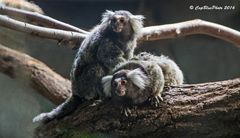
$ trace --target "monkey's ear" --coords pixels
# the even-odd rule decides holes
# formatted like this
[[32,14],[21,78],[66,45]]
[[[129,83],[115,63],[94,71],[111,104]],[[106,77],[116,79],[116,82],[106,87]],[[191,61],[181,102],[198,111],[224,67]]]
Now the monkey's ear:
[[109,10],[106,10],[102,15],[102,21],[101,19],[102,23],[108,21],[114,14],[114,12]]
[[131,15],[130,18],[130,22],[132,26],[134,31],[136,32],[134,33],[138,33],[143,26],[143,20],[146,18],[142,15]]
[[142,90],[145,89],[146,86],[149,85],[149,79],[140,68],[136,68],[138,69],[135,69],[127,73],[127,78],[128,78],[138,87]]
[[112,75],[109,75],[102,78],[102,80],[103,90],[106,97],[111,97],[111,81],[113,77]]
[[144,22],[142,21],[146,18],[142,15],[133,15],[130,17],[140,22]]

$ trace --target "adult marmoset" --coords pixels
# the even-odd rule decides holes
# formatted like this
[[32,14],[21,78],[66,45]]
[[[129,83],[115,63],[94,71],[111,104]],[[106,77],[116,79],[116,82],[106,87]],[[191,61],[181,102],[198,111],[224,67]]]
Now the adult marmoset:
[[131,60],[117,66],[115,70],[114,71],[113,75],[109,75],[102,78],[102,83],[104,88],[104,92],[107,96],[112,98],[114,102],[120,104],[120,105],[123,110],[122,110],[125,115],[128,116],[130,110],[128,108],[129,106],[143,103],[148,100],[150,100],[151,104],[157,107],[162,99],[161,94],[162,90],[163,92],[164,82],[164,76],[162,70],[160,66],[154,62],[150,61],[137,61]]
[[47,122],[54,119],[59,119],[69,114],[75,110],[79,104],[86,100],[98,98],[104,98],[104,94],[102,91],[101,78],[111,72],[116,65],[129,59],[133,57],[134,48],[136,47],[136,40],[140,30],[143,24],[143,16],[139,15],[133,15],[127,11],[120,10],[115,12],[107,11],[102,15],[102,19],[101,23],[92,30],[89,35],[85,38],[80,47],[74,61],[71,72],[72,92],[72,96],[66,100],[63,104],[60,105],[55,109],[48,113],[43,113],[34,118],[33,122],[41,121],[42,122]]

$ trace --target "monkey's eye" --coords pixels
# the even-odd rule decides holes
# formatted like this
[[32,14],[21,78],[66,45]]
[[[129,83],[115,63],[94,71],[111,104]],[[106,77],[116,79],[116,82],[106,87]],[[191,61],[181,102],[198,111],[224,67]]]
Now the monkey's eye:
[[124,85],[128,82],[126,80],[122,80],[121,83],[121,85]]

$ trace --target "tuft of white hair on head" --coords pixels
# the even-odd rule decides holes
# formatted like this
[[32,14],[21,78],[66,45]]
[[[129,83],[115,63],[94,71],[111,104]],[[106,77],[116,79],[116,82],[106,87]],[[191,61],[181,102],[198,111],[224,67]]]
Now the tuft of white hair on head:
[[130,15],[130,22],[134,31],[137,36],[143,27],[143,20],[146,18],[142,15]]
[[146,86],[148,86],[150,82],[149,79],[140,68],[136,68],[138,69],[135,69],[127,73],[127,78],[128,78],[139,88],[141,89],[139,90],[144,90]]
[[114,15],[114,12],[110,10],[106,10],[102,15],[102,19],[101,22],[103,23],[107,22],[110,18],[111,17]]
[[111,97],[111,81],[113,77],[112,75],[109,75],[102,78],[103,91],[106,97]]

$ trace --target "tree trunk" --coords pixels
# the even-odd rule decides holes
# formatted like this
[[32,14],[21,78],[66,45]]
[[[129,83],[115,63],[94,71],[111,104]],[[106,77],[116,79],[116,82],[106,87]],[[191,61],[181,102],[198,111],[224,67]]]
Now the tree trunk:
[[80,107],[76,112],[60,120],[55,120],[45,125],[41,125],[36,131],[36,137],[77,137],[80,135],[100,136],[121,137],[240,137],[240,78],[237,79],[219,82],[215,82],[199,84],[192,84],[168,88],[163,94],[163,101],[160,107],[156,108],[152,107],[147,104],[131,108],[132,113],[130,117],[125,117],[120,114],[120,110],[113,105],[110,101],[106,101],[94,106],[89,105],[93,102],[86,103]]

